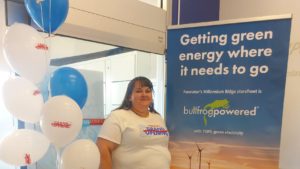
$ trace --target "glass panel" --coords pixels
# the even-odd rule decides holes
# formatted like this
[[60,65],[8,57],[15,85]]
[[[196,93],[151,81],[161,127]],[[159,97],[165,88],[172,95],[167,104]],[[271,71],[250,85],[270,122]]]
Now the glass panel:
[[[64,37],[55,36],[50,39],[51,53],[50,57],[51,59],[51,66],[56,67],[60,67],[65,66],[72,67],[85,72],[98,72],[102,75],[100,81],[101,89],[99,95],[101,94],[103,99],[103,106],[99,107],[99,109],[102,114],[101,116],[106,117],[114,107],[118,106],[121,102],[126,89],[126,86],[129,81],[136,76],[145,76],[152,80],[155,87],[155,94],[159,96],[155,96],[155,102],[159,103],[159,101],[163,102],[162,94],[163,92],[162,88],[164,80],[164,56],[134,50],[115,46],[96,43],[87,41]],[[158,111],[163,115],[164,109],[163,104],[159,104],[162,106],[156,106]],[[90,92],[94,94],[94,87]]]
[[[44,95],[47,95],[49,82],[51,78],[51,73],[57,69],[63,67],[71,67],[77,69],[84,77],[88,87],[88,96],[86,104],[82,109],[84,119],[101,119],[106,117],[110,112],[121,104],[128,82],[136,76],[147,76],[153,83],[155,92],[154,97],[155,108],[164,118],[164,78],[164,56],[119,47],[115,46],[95,43],[71,38],[55,36],[50,38],[51,50],[50,54],[51,62],[51,69],[44,85]],[[37,164],[33,166],[29,166],[28,169],[34,169],[53,168],[55,165],[55,159],[56,153],[55,149],[52,145],[46,156],[39,160]],[[79,138],[86,138],[96,140],[100,126],[86,124],[82,129],[78,137]],[[38,126],[31,126],[27,125],[27,128],[33,128],[37,130],[40,130]]]
[[[44,97],[45,101],[52,97],[49,82],[54,71],[62,67],[72,67],[79,71],[83,76],[87,83],[88,93],[87,100],[82,109],[84,124],[78,137],[96,140],[100,127],[97,123],[92,124],[90,120],[97,120],[105,118],[110,112],[121,104],[128,82],[133,78],[137,76],[146,76],[153,82],[154,88],[154,102],[156,110],[164,117],[165,70],[165,58],[164,56],[111,45],[97,43],[71,38],[58,36],[54,36],[47,39],[47,44],[51,51],[49,52],[50,62],[50,69],[44,81],[38,85]],[[20,20],[24,23],[31,24],[23,4],[18,3],[14,4],[14,1],[8,1],[9,10],[8,15],[9,25]],[[36,163],[27,167],[29,169],[36,169],[55,168],[56,164],[56,152],[55,147],[51,144],[50,148],[45,156]],[[41,131],[39,124],[31,124],[25,123],[25,128]],[[152,3],[160,6],[160,2],[154,3],[154,0]],[[14,123],[8,121],[11,126]],[[19,11],[23,12],[16,14]],[[4,133],[1,130],[0,134]],[[5,124],[1,122],[0,124]]]

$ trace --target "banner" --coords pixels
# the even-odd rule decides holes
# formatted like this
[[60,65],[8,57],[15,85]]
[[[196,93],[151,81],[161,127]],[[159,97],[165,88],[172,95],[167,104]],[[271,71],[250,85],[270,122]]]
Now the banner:
[[280,15],[282,16],[246,19],[242,21],[238,20],[189,25],[175,26],[170,27],[168,31],[167,60],[167,123],[170,133],[170,149],[172,156],[171,169],[278,169],[280,140],[284,94],[289,46],[291,23],[291,15]]

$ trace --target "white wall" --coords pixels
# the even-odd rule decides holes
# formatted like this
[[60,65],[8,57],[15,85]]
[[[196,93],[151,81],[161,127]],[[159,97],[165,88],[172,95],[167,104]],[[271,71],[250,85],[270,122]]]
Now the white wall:
[[299,84],[300,82],[300,0],[228,0],[220,0],[220,20],[231,19],[255,17],[261,16],[282,14],[291,13],[293,14],[291,40],[290,49],[286,87],[285,101],[284,105],[283,122],[281,139],[280,156],[280,169],[300,169],[300,159],[299,161],[300,153],[300,125],[299,121],[300,117],[300,100],[299,102],[300,90]]

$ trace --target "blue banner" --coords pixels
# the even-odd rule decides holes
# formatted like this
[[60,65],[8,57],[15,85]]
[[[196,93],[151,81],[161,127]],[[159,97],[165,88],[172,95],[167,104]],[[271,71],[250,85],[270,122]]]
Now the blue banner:
[[172,0],[172,23],[173,25],[180,24],[194,23],[201,22],[214,21],[219,20],[219,18],[220,0]]
[[167,60],[167,124],[171,135],[170,145],[172,156],[172,169],[206,168],[223,169],[278,169],[280,139],[286,74],[291,24],[291,18],[286,16],[278,18],[242,21],[229,23],[213,22],[217,24],[207,26],[171,27],[168,31]]

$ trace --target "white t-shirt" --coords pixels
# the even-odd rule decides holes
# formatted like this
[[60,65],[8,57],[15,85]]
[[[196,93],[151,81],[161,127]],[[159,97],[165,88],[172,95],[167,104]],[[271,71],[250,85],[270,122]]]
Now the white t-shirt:
[[113,151],[112,156],[113,169],[169,169],[171,157],[168,148],[169,134],[164,122],[160,115],[154,113],[150,113],[148,117],[144,118],[137,115],[130,110],[117,110],[113,111],[105,121],[102,127],[98,137],[100,137],[113,142],[119,144],[117,148]]

